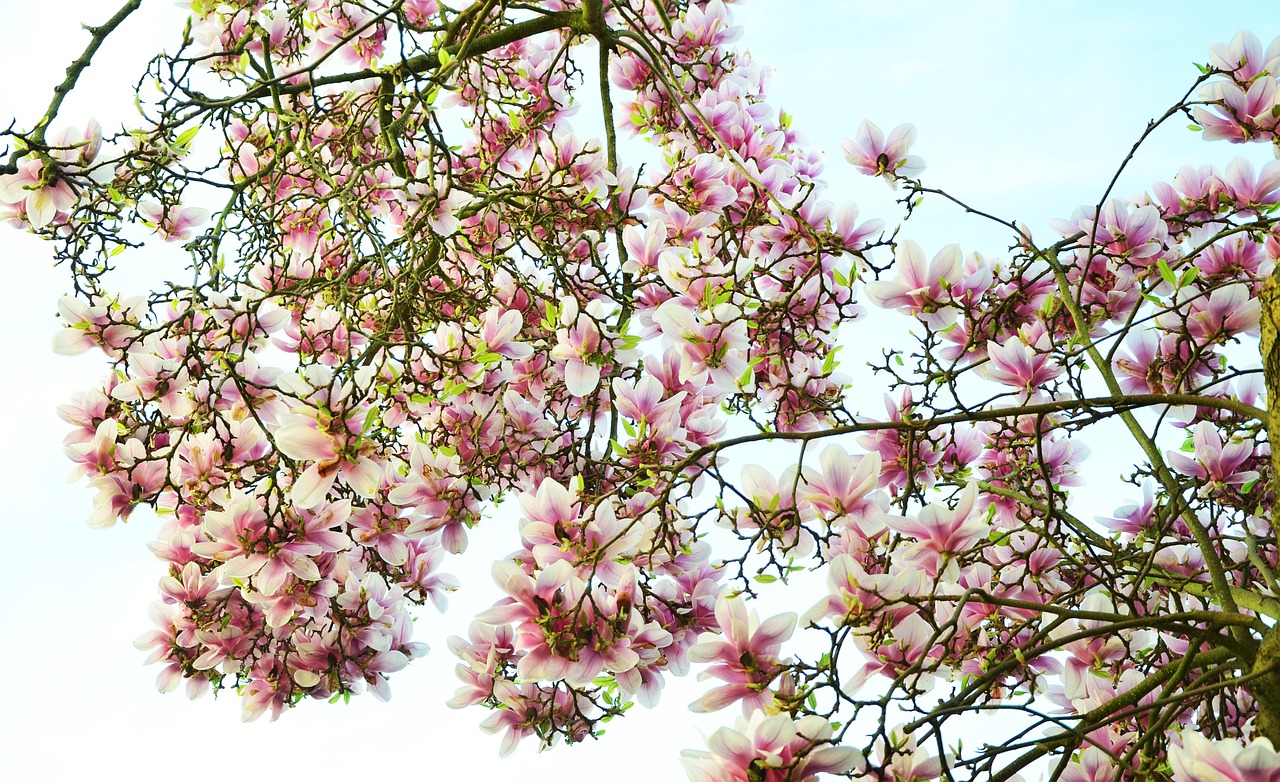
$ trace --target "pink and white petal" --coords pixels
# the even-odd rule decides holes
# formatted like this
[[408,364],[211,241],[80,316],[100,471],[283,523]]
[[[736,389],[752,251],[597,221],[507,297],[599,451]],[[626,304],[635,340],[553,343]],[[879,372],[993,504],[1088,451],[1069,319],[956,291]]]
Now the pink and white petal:
[[256,575],[268,559],[262,554],[243,554],[229,560],[219,567],[218,572],[220,577],[224,579],[244,579]]
[[586,363],[579,359],[570,359],[566,364],[565,372],[566,388],[573,396],[584,397],[596,389],[599,383],[600,371],[598,367]]
[[294,551],[282,550],[276,555],[294,575],[301,580],[311,582],[320,580],[321,574],[315,562],[307,556]]
[[779,646],[791,637],[797,622],[797,613],[789,612],[774,617],[761,624],[752,637],[751,644],[756,649]]
[[355,464],[348,463],[343,466],[342,473],[347,484],[360,495],[364,497],[371,497],[376,494],[381,484],[383,473],[383,467],[370,458],[361,456]]
[[46,187],[41,187],[29,193],[26,199],[28,221],[35,230],[42,228],[50,223],[55,216],[57,211],[54,201],[52,191]]
[[751,740],[742,734],[727,727],[722,727],[714,732],[707,740],[707,746],[713,753],[731,761],[736,765],[746,768],[756,757],[756,752]]
[[275,595],[284,584],[290,574],[290,570],[281,557],[269,557],[258,572],[254,580],[254,587],[260,592],[266,595]]
[[389,650],[380,653],[368,664],[367,669],[371,671],[382,673],[389,673],[401,670],[408,665],[409,659],[404,653],[396,650]]
[[293,459],[315,461],[332,461],[338,457],[333,437],[304,422],[296,422],[283,425],[274,433],[274,441],[281,452]]
[[52,351],[59,355],[80,355],[95,347],[95,342],[86,332],[79,329],[69,327],[61,329],[54,334]]
[[283,627],[292,620],[296,612],[296,605],[293,600],[286,597],[274,601],[266,614],[266,620],[269,627],[276,628]]
[[322,502],[332,487],[338,472],[332,468],[322,471],[319,464],[313,464],[298,477],[292,488],[291,497],[296,506],[303,509],[314,508]]
[[722,709],[754,694],[746,683],[726,685],[714,688],[689,706],[690,711],[697,713],[709,713]]

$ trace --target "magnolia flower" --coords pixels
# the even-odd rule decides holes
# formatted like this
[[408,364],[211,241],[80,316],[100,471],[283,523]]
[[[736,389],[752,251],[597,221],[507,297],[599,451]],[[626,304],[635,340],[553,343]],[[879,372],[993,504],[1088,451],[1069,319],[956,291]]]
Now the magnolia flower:
[[859,126],[855,139],[841,141],[846,160],[862,173],[873,176],[882,176],[892,185],[896,186],[896,180],[900,177],[913,177],[925,170],[925,163],[921,157],[906,154],[916,137],[916,131],[913,125],[901,124],[894,128],[886,139],[879,127],[865,119]]
[[1280,782],[1280,756],[1267,738],[1256,739],[1246,747],[1233,740],[1213,741],[1194,731],[1188,730],[1182,733],[1183,746],[1171,746],[1167,755],[1175,782]]
[[334,434],[334,430],[349,435],[352,428],[359,432],[360,426],[352,426],[350,421],[333,421],[329,427],[322,427],[318,418],[319,412],[309,409],[299,409],[291,421],[281,426],[274,434],[275,443],[281,452],[295,460],[312,462],[296,479],[292,489],[292,501],[300,508],[313,508],[322,501],[339,476],[360,495],[366,497],[371,496],[379,489],[384,469],[359,448],[351,455],[342,439],[355,440],[354,436],[342,438]]
[[1210,46],[1210,61],[1213,66],[1229,73],[1242,82],[1247,83],[1264,72],[1275,73],[1280,63],[1280,39],[1274,40],[1264,52],[1260,41],[1251,31],[1239,31],[1228,44],[1217,43]]
[[166,241],[185,241],[191,238],[195,227],[207,221],[210,215],[207,209],[174,205],[167,208],[154,201],[140,201],[138,205],[138,214]]
[[56,170],[46,170],[45,162],[35,157],[27,157],[19,162],[17,173],[0,176],[0,201],[14,205],[24,212],[27,220],[34,229],[44,228],[53,221],[58,212],[66,212],[75,204],[76,194],[67,181],[59,176]]
[[1197,425],[1193,435],[1194,459],[1174,451],[1166,452],[1170,465],[1179,472],[1207,482],[1201,489],[1202,495],[1212,489],[1220,489],[1230,486],[1239,487],[1259,478],[1259,472],[1252,470],[1240,470],[1254,453],[1254,444],[1250,442],[1224,442],[1214,425],[1206,420]]
[[694,662],[715,663],[699,678],[717,678],[727,683],[711,690],[689,707],[695,712],[715,711],[741,699],[744,715],[765,707],[774,697],[768,686],[782,671],[783,666],[778,656],[782,643],[789,639],[796,625],[796,613],[783,613],[760,624],[754,613],[749,615],[743,599],[736,597],[721,597],[716,606],[716,618],[723,636],[708,634],[689,651],[689,659]]
[[945,245],[926,266],[922,248],[913,241],[902,241],[895,250],[895,268],[897,279],[867,283],[865,289],[868,297],[878,306],[888,309],[896,309],[917,317],[932,328],[943,328],[954,322],[958,312],[951,302],[951,286],[961,279],[963,256],[959,247],[954,244]]
[[809,782],[822,773],[844,775],[865,765],[864,757],[856,749],[828,744],[834,731],[825,718],[810,715],[797,721],[785,714],[770,716],[755,711],[749,721],[739,720],[735,730],[724,726],[706,739],[710,752],[686,750],[681,760],[692,782]]
[[598,387],[600,379],[600,368],[595,362],[598,357],[601,341],[601,335],[594,321],[585,315],[580,315],[571,328],[557,330],[557,343],[550,353],[552,360],[564,363],[565,387],[575,397],[584,397],[593,392]]
[[940,503],[929,503],[916,517],[882,514],[879,519],[890,528],[917,541],[905,550],[904,559],[920,567],[931,577],[938,576],[946,563],[948,580],[955,581],[958,575],[958,568],[950,555],[966,551],[988,536],[991,529],[984,512],[977,509],[978,484],[970,481],[962,491],[954,509]]

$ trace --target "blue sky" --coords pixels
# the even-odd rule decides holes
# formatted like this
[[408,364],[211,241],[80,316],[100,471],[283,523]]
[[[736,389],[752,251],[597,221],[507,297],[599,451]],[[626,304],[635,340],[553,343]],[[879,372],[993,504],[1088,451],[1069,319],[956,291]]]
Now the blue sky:
[[[131,640],[149,628],[146,610],[162,567],[145,548],[154,527],[145,516],[103,532],[84,527],[92,495],[83,485],[63,482],[71,466],[60,453],[64,428],[53,407],[106,372],[97,358],[60,358],[49,352],[57,297],[67,289],[64,274],[49,267],[47,247],[7,228],[0,230],[0,260],[6,271],[0,306],[10,372],[0,394],[8,418],[7,447],[0,450],[0,479],[10,504],[1,520],[8,557],[1,576],[8,618],[0,628],[0,662],[8,672],[7,703],[0,717],[0,765],[30,779],[72,778],[125,762],[134,780],[168,779],[181,768],[240,768],[260,777],[302,768],[337,775],[379,765],[409,775],[464,771],[477,780],[518,773],[529,780],[607,777],[618,782],[684,778],[676,761],[680,748],[702,748],[697,732],[733,720],[730,712],[695,721],[683,708],[706,688],[691,679],[673,683],[655,713],[637,708],[599,743],[538,754],[529,746],[499,764],[496,739],[478,732],[479,711],[450,712],[441,705],[456,686],[444,636],[464,630],[469,615],[494,600],[486,562],[514,548],[513,529],[499,521],[489,545],[447,568],[465,581],[447,618],[424,610],[417,630],[434,652],[393,678],[390,705],[362,696],[346,707],[307,703],[273,723],[240,724],[236,697],[190,703],[179,694],[160,697]],[[1211,44],[1248,27],[1266,42],[1280,31],[1280,8],[1259,3],[945,2],[853,2],[849,0],[752,0],[737,5],[744,45],[775,70],[771,103],[788,111],[815,146],[827,150],[832,198],[856,198],[864,216],[894,220],[899,213],[885,184],[857,176],[840,160],[838,144],[866,117],[887,130],[901,121],[916,124],[928,181],[999,215],[1025,221],[1046,236],[1046,221],[1095,198],[1145,123],[1182,95]],[[40,114],[64,68],[84,44],[79,21],[101,22],[115,4],[86,0],[0,0],[11,33],[0,53],[0,107],[26,121]],[[66,104],[63,118],[126,116],[142,57],[181,28],[183,13],[164,0],[144,0],[143,9],[100,54],[80,93]],[[1203,143],[1176,120],[1136,160],[1116,192],[1125,197],[1188,163],[1225,163],[1238,153],[1262,163],[1269,150]],[[906,233],[931,253],[947,241],[999,256],[1009,239],[950,208],[927,203]],[[178,263],[150,257],[131,273],[143,280],[162,275]]]

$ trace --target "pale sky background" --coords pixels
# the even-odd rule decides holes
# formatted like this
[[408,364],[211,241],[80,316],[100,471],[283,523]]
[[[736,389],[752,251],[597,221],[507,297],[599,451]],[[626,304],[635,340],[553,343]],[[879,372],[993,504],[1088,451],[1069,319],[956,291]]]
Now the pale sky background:
[[[227,772],[263,779],[298,771],[473,779],[570,780],[604,778],[617,782],[682,779],[678,750],[704,747],[698,732],[733,722],[734,710],[695,720],[683,707],[711,685],[688,679],[669,683],[661,705],[651,713],[637,707],[600,741],[539,754],[528,740],[511,759],[497,760],[498,740],[476,730],[484,710],[449,711],[441,704],[458,687],[444,637],[464,631],[470,617],[498,597],[487,574],[490,560],[517,547],[514,526],[500,519],[465,558],[446,567],[465,581],[446,616],[422,610],[416,637],[431,644],[433,653],[392,677],[392,703],[361,696],[345,706],[306,702],[274,723],[241,724],[236,696],[190,702],[179,692],[161,697],[132,640],[150,627],[145,611],[163,567],[145,548],[156,524],[141,512],[128,524],[100,532],[84,526],[93,495],[84,485],[63,482],[71,466],[60,450],[65,427],[53,408],[106,373],[98,357],[63,358],[49,351],[57,297],[68,289],[63,271],[50,268],[46,245],[0,226],[0,313],[9,377],[0,386],[0,407],[8,421],[0,454],[5,564],[0,576],[6,618],[0,625],[0,661],[8,682],[0,708],[0,777],[49,781],[102,776],[144,781]],[[776,69],[771,103],[790,112],[813,146],[827,150],[832,199],[858,199],[864,217],[897,217],[884,183],[857,176],[840,160],[839,143],[866,117],[887,129],[911,121],[920,130],[915,152],[927,160],[926,180],[999,215],[1026,221],[1038,236],[1048,236],[1046,221],[1093,201],[1144,124],[1183,94],[1211,45],[1249,27],[1266,43],[1280,31],[1280,6],[1254,2],[864,2],[852,0],[750,0],[735,7],[745,46]],[[0,0],[6,43],[0,50],[0,123],[28,123],[41,114],[63,70],[88,39],[79,22],[100,23],[117,8],[116,0]],[[129,117],[132,85],[145,57],[180,32],[183,13],[164,0],[144,0],[143,9],[105,46],[56,124]],[[1126,197],[1187,163],[1223,165],[1238,153],[1262,164],[1270,150],[1204,143],[1176,120],[1139,156],[1116,192]],[[999,257],[1009,239],[941,205],[926,204],[906,234],[932,252],[949,241]],[[1099,496],[1100,506],[1121,505],[1122,496]],[[874,390],[865,408],[878,411],[880,391]],[[812,600],[779,599],[802,611]]]

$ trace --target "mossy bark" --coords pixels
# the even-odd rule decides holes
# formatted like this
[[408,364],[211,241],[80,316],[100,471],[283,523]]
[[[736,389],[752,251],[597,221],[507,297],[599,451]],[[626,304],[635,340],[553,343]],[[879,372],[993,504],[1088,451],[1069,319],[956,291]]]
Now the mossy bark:
[[[1277,336],[1280,332],[1280,268],[1264,282],[1259,295],[1261,310],[1260,326],[1261,334],[1260,349],[1267,395],[1268,417],[1267,426],[1268,440],[1271,447],[1271,486],[1274,498],[1280,498],[1280,407],[1280,346]],[[1260,677],[1249,684],[1249,690],[1260,707],[1255,729],[1258,736],[1267,738],[1276,746],[1280,746],[1280,630],[1276,626],[1268,631],[1257,651],[1251,672]],[[1280,501],[1273,500],[1273,508],[1270,521],[1273,532],[1280,528]]]

